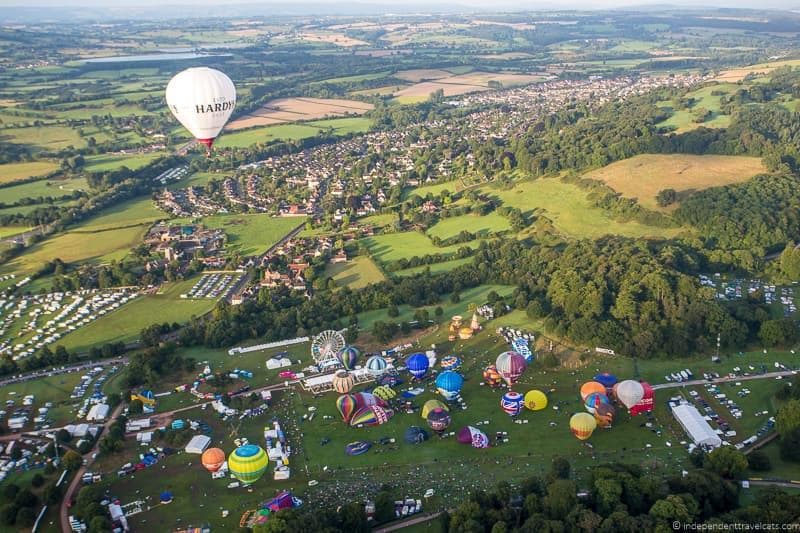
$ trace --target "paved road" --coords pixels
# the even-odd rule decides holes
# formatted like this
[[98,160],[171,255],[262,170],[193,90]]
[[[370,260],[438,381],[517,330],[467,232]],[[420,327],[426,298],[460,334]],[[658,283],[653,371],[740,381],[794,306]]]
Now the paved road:
[[435,519],[443,513],[440,511],[433,513],[419,515],[397,522],[395,522],[384,527],[373,529],[373,533],[387,533],[398,530],[418,524],[430,521]]
[[651,387],[655,390],[703,385],[711,383],[723,383],[745,381],[782,377],[792,375],[798,372],[790,369],[783,371],[769,372],[762,374],[755,374],[747,376],[740,376],[730,377],[726,376],[710,380],[700,379],[681,382],[673,382],[654,385]]
[[[69,512],[68,504],[74,496],[76,491],[80,485],[82,476],[92,464],[94,461],[93,454],[97,453],[99,445],[100,437],[95,442],[94,446],[83,456],[87,464],[81,466],[72,479],[62,500],[60,507],[60,518],[61,528],[63,532],[67,533],[71,531],[68,518]],[[103,426],[102,435],[106,434],[113,423],[122,411],[125,405],[124,403],[120,403]]]
[[748,480],[751,486],[753,485],[762,486],[775,486],[787,488],[793,488],[797,489],[800,488],[800,480],[779,480],[757,479],[752,478]]

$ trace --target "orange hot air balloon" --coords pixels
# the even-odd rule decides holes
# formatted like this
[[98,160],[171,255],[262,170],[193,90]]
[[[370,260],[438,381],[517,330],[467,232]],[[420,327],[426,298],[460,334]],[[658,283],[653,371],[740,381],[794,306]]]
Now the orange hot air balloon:
[[570,428],[575,437],[581,440],[586,440],[590,437],[597,426],[597,422],[591,414],[585,413],[577,413],[570,418]]
[[599,393],[605,395],[607,392],[605,386],[598,382],[594,381],[588,381],[582,385],[580,390],[580,394],[582,401],[585,401],[588,396],[594,393]]
[[201,455],[201,463],[209,472],[215,472],[220,469],[226,460],[224,451],[218,448],[209,448]]

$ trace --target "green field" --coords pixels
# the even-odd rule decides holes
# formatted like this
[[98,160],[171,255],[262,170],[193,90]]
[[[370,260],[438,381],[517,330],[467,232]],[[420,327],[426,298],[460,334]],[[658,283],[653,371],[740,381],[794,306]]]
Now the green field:
[[685,230],[678,228],[663,228],[645,225],[635,221],[621,222],[612,219],[605,211],[590,204],[585,191],[574,185],[565,183],[555,178],[522,181],[512,189],[502,190],[483,187],[482,192],[498,199],[506,205],[518,208],[529,214],[540,214],[552,221],[555,228],[567,235],[578,238],[596,238],[611,234],[633,237],[673,237]]
[[107,210],[96,216],[89,219],[78,226],[74,231],[84,233],[128,227],[148,225],[153,222],[168,218],[168,214],[156,208],[151,198],[140,198],[127,201]]
[[326,79],[321,81],[312,82],[310,85],[328,83],[326,84],[347,83],[374,80],[383,78],[387,76],[392,72],[389,71],[380,72],[369,74],[348,76],[335,78]]
[[429,194],[436,196],[440,195],[443,191],[447,191],[451,193],[457,192],[463,188],[461,185],[460,181],[450,181],[422,186],[411,189],[405,190],[403,194],[404,199],[414,195],[424,198]]
[[89,172],[97,172],[115,170],[125,166],[132,170],[136,170],[165,155],[163,152],[152,152],[154,153],[138,154],[116,155],[102,154],[87,157],[84,169]]
[[256,128],[235,132],[229,132],[220,137],[216,145],[222,148],[239,147],[246,147],[258,143],[264,143],[277,140],[284,140],[288,141],[304,139],[315,136],[322,130],[333,128],[335,134],[340,135],[366,131],[372,122],[368,119],[361,117],[355,118],[345,118],[322,120],[307,123],[291,124],[283,124]]
[[46,161],[36,161],[38,162],[15,163],[9,163],[0,165],[0,183],[7,183],[35,176],[39,176],[46,175],[60,167],[55,163]]
[[21,255],[14,258],[0,268],[0,273],[32,273],[41,268],[44,264],[57,258],[67,263],[81,263],[85,262],[102,263],[122,259],[130,249],[140,243],[145,231],[144,227],[135,226],[92,233],[88,232],[71,231],[54,236],[32,246]]
[[66,126],[52,125],[47,126],[18,128],[0,130],[0,140],[4,140],[16,144],[21,144],[30,146],[36,148],[50,150],[60,150],[69,146],[82,147],[86,145],[86,140],[79,135],[77,131]]
[[471,214],[453,217],[443,218],[437,223],[427,230],[427,234],[432,237],[438,237],[442,239],[447,239],[456,236],[463,230],[482,236],[484,236],[512,229],[506,218],[502,216],[495,211],[483,216],[479,216]]
[[[724,128],[730,124],[731,117],[722,113],[720,99],[724,96],[714,95],[710,93],[719,91],[729,96],[742,86],[732,83],[720,83],[707,86],[688,93],[683,99],[694,98],[696,102],[690,109],[673,110],[671,101],[660,102],[658,105],[673,112],[669,118],[659,123],[659,127],[667,128],[680,133],[693,130],[701,126],[711,128]],[[693,122],[694,111],[701,108],[705,108],[711,112],[711,118],[701,123]]]
[[210,228],[218,228],[223,229],[228,237],[228,244],[227,249],[235,252],[242,256],[262,254],[288,234],[291,230],[305,223],[305,217],[275,217],[265,214],[255,214],[253,215],[217,215],[203,218],[201,223]]
[[384,275],[374,262],[367,256],[358,256],[349,260],[345,263],[331,264],[326,265],[325,275],[332,278],[339,287],[348,287],[352,289],[358,289],[385,279]]
[[[479,305],[486,303],[488,294],[493,291],[502,296],[513,293],[514,287],[501,285],[482,285],[478,287],[467,289],[460,293],[460,299],[459,303],[453,303],[445,296],[439,304],[418,308],[428,310],[431,319],[441,321],[449,321],[451,316],[456,315],[468,316],[468,305],[473,304]],[[382,309],[363,312],[358,315],[358,323],[360,328],[368,331],[377,320],[399,323],[413,320],[416,309],[408,305],[401,305],[397,307],[400,312],[399,317],[388,317],[388,309]],[[436,319],[434,314],[436,306],[442,306],[443,314],[441,319]]]
[[431,274],[450,271],[460,266],[471,263],[473,259],[472,257],[467,257],[465,258],[452,260],[426,265],[419,266],[392,272],[392,277],[402,277],[414,275],[429,269]]
[[5,203],[13,203],[25,198],[51,197],[58,198],[71,194],[77,190],[89,190],[88,182],[82,178],[75,178],[66,180],[41,180],[7,187],[0,189],[0,199]]
[[3,238],[19,234],[31,229],[30,227],[18,226],[0,226],[0,238]]
[[197,277],[184,281],[170,283],[157,294],[141,296],[116,310],[105,315],[62,338],[60,343],[70,350],[81,351],[110,342],[130,341],[137,340],[142,329],[155,323],[185,323],[193,316],[200,316],[211,310],[216,302],[212,299],[180,299],[180,294],[187,292],[199,278]]
[[438,254],[453,255],[462,247],[477,248],[482,241],[478,240],[449,246],[435,247],[427,236],[418,232],[411,231],[379,235],[362,239],[374,259],[383,264],[389,263],[403,258],[420,257],[425,255]]

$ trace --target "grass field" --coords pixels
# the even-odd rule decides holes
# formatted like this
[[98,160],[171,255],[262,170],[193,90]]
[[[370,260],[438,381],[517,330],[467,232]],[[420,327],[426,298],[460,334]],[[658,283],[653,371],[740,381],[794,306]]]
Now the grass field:
[[85,170],[89,172],[96,172],[114,170],[125,166],[132,170],[136,170],[165,155],[162,151],[143,154],[130,154],[118,155],[102,154],[87,157]]
[[0,164],[0,183],[7,183],[35,176],[40,176],[45,175],[59,168],[58,164],[48,161],[39,161],[35,162]]
[[243,256],[261,254],[280,240],[296,227],[305,223],[305,219],[297,217],[281,218],[263,214],[253,215],[217,215],[203,218],[202,222],[209,228],[222,228],[228,237],[228,251],[234,251]]
[[263,143],[278,140],[297,140],[315,136],[322,130],[332,127],[335,134],[344,134],[365,131],[369,128],[371,121],[365,118],[344,119],[338,119],[322,120],[307,124],[282,124],[223,134],[216,145],[222,147],[246,147],[258,143]]
[[[722,95],[712,95],[712,93],[722,92],[726,95],[732,94],[741,87],[732,83],[720,83],[707,86],[686,94],[685,99],[692,98],[696,101],[691,108],[675,110],[672,109],[672,102],[668,101],[659,102],[659,106],[672,111],[672,115],[667,119],[659,123],[658,126],[673,130],[678,133],[690,131],[699,127],[716,128],[724,128],[730,124],[731,116],[722,113],[720,100]],[[706,109],[711,112],[711,117],[701,123],[694,122],[694,114],[696,110],[702,108]]]
[[143,226],[169,217],[164,212],[158,209],[150,198],[139,198],[122,203],[84,222],[73,231],[80,232],[90,232],[134,226]]
[[0,226],[0,238],[3,238],[25,232],[31,228],[27,226]]
[[778,68],[785,66],[790,66],[794,67],[800,65],[800,60],[787,60],[764,63],[722,71],[715,79],[719,81],[730,82],[734,83],[743,80],[748,74],[767,74]]
[[641,205],[649,209],[660,210],[671,210],[677,207],[677,202],[665,209],[659,207],[656,200],[657,193],[664,189],[671,188],[677,190],[679,198],[684,198],[690,194],[710,187],[721,186],[745,181],[760,173],[767,172],[760,158],[750,157],[707,155],[701,156],[681,154],[662,155],[646,154],[613,163],[605,167],[588,173],[587,177],[603,181],[625,197],[637,199]]
[[116,310],[103,316],[61,339],[61,343],[70,350],[81,351],[109,342],[132,341],[138,338],[142,329],[154,323],[182,323],[187,321],[193,316],[200,316],[213,308],[215,299],[181,299],[179,295],[187,292],[199,278],[195,277],[185,281],[169,283],[159,294],[141,296]]
[[330,117],[350,115],[361,115],[374,108],[372,104],[353,100],[337,99],[302,98],[283,98],[268,102],[259,109],[237,119],[227,126],[227,130],[232,131],[245,128],[326,118]]
[[66,126],[50,125],[51,126],[32,127],[8,129],[0,130],[0,139],[16,144],[28,145],[35,148],[51,150],[59,150],[69,146],[82,147],[86,145],[86,140],[80,137],[77,131]]
[[327,265],[325,271],[325,275],[332,278],[339,287],[348,287],[352,289],[358,289],[385,279],[384,275],[374,262],[368,256],[356,256],[345,263],[331,264]]
[[86,180],[82,178],[64,180],[41,180],[7,187],[0,189],[0,199],[6,203],[13,203],[25,198],[51,197],[58,198],[68,195],[77,190],[88,190],[89,186]]
[[405,190],[403,194],[404,199],[414,195],[424,198],[429,194],[436,196],[445,190],[451,193],[459,191],[461,188],[460,181],[456,180],[457,181],[451,181],[422,186],[412,189]]
[[468,258],[457,259],[426,265],[406,269],[392,272],[392,277],[404,277],[414,275],[429,269],[431,274],[434,274],[442,272],[448,272],[460,266],[470,263],[473,259],[472,257],[466,257]]
[[114,260],[122,259],[130,249],[140,243],[145,231],[144,227],[134,226],[97,232],[89,232],[71,231],[54,236],[34,245],[21,255],[14,258],[0,268],[0,273],[16,273],[20,274],[35,272],[47,262],[57,258],[67,263],[104,263]]
[[427,234],[432,237],[438,237],[442,239],[447,239],[456,236],[463,230],[483,236],[487,236],[492,233],[500,232],[512,229],[506,218],[502,216],[495,211],[483,216],[479,216],[471,214],[453,217],[444,218],[428,229]]
[[363,241],[369,250],[372,257],[381,263],[386,264],[400,259],[439,253],[447,255],[455,254],[459,248],[467,246],[473,248],[479,246],[480,240],[444,247],[435,247],[426,235],[416,232],[401,232],[364,238]]

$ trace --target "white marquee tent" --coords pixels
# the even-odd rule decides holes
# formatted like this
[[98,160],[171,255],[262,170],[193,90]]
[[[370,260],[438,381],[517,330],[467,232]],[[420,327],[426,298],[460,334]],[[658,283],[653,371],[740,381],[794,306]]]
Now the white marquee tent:
[[701,446],[719,447],[722,443],[720,438],[696,408],[690,404],[680,404],[671,408],[672,412],[676,419],[696,445]]

